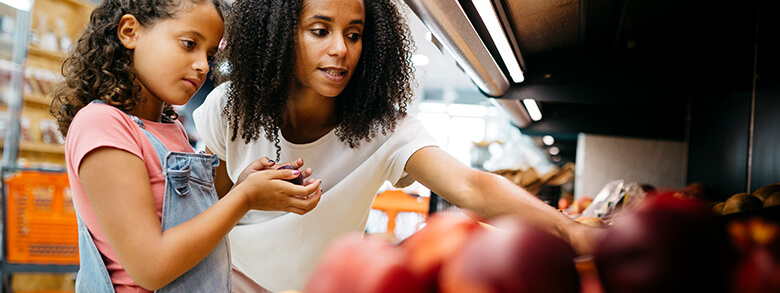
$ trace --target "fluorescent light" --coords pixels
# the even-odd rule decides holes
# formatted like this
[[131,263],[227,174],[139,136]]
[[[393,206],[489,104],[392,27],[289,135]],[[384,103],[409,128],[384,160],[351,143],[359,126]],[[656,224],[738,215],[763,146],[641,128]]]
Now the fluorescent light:
[[555,140],[553,139],[555,138],[550,135],[546,135],[542,137],[542,141],[545,145],[549,146],[553,145]]
[[542,119],[542,114],[535,100],[533,99],[523,99],[523,104],[524,104],[529,115],[533,121],[538,121]]
[[515,83],[519,83],[524,81],[523,73],[506,36],[498,19],[498,17],[492,5],[490,0],[472,0],[473,3],[490,34],[500,54],[512,78]]

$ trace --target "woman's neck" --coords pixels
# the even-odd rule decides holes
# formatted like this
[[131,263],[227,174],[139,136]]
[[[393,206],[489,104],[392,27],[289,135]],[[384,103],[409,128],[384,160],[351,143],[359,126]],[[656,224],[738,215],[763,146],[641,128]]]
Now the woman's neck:
[[294,143],[308,143],[316,140],[330,132],[336,125],[336,98],[324,97],[315,93],[303,94],[299,92],[298,94],[294,93],[292,98],[288,102],[288,112],[285,123],[281,128],[282,134],[287,141]]

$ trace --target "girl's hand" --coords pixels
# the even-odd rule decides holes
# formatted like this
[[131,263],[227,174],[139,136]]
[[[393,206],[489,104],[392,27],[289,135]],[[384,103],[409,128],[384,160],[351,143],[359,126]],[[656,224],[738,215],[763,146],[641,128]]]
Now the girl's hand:
[[261,158],[252,162],[242,171],[234,184],[234,186],[238,185],[245,180],[248,175],[258,171],[269,169],[271,167],[276,163],[265,156]]
[[322,191],[320,187],[321,180],[308,179],[303,186],[298,185],[282,180],[296,178],[301,171],[285,169],[286,170],[266,170],[250,173],[242,184],[236,186],[234,189],[244,196],[248,208],[252,209],[270,211],[282,211],[295,213],[301,215],[307,213],[316,207],[321,197]]
[[[276,161],[271,160],[267,157],[263,157],[249,164],[241,173],[234,184],[234,186],[238,185],[246,179],[248,175],[258,171],[273,169],[278,169],[282,165],[289,165],[297,169],[300,169],[304,164],[302,159],[300,158],[294,161],[288,163],[276,164]],[[312,169],[308,168],[304,170],[299,170],[304,179],[308,178],[311,174],[311,170]]]

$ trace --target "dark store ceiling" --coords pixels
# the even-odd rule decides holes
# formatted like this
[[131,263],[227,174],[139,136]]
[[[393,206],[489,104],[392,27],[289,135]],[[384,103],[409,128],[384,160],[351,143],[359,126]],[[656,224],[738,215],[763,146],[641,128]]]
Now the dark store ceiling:
[[[441,42],[452,51],[461,65],[487,97],[495,99],[517,117],[515,124],[524,134],[533,136],[552,135],[561,150],[562,162],[574,160],[577,133],[583,133],[685,141],[691,94],[716,90],[750,90],[755,56],[758,5],[752,1],[729,2],[718,0],[493,0],[492,5],[505,20],[502,24],[505,32],[511,32],[510,44],[524,74],[524,82],[514,82],[472,0],[406,0],[408,4]],[[542,120],[532,122],[524,112],[521,99],[535,99],[542,112]],[[470,22],[473,33],[463,27],[463,22]],[[491,65],[498,69],[491,73]]]

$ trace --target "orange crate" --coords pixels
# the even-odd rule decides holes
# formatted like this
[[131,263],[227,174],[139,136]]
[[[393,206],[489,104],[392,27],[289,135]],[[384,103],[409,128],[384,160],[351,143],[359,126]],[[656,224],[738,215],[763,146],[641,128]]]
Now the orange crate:
[[28,171],[20,171],[6,178],[6,211],[7,261],[13,263],[77,265],[79,261],[78,256],[78,238],[77,221],[72,201],[67,174],[63,173]]

